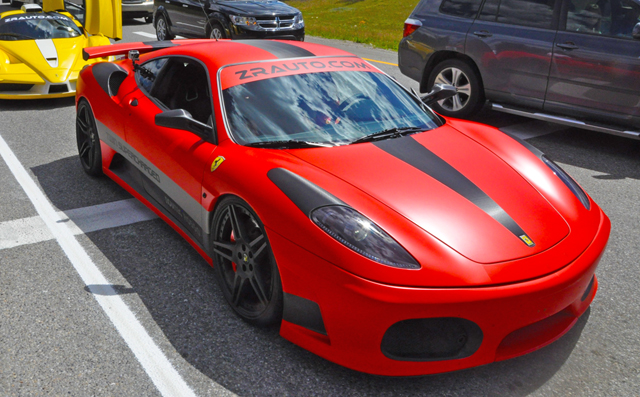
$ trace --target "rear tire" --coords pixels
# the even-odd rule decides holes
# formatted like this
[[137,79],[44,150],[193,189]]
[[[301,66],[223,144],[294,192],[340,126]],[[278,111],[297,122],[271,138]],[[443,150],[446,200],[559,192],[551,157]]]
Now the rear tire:
[[94,116],[88,101],[84,99],[79,101],[76,117],[76,134],[79,157],[82,166],[85,172],[92,176],[99,176],[103,175],[102,166],[102,159],[100,141]]
[[158,41],[171,40],[175,38],[170,29],[168,22],[166,18],[163,14],[159,13],[157,17],[156,26],[155,25],[156,31],[156,36]]
[[433,88],[434,84],[447,84],[455,86],[459,93],[452,97],[437,102],[431,105],[434,111],[447,117],[462,118],[468,118],[478,112],[485,102],[484,94],[480,78],[473,68],[463,61],[456,59],[450,59],[437,64],[429,76],[427,87],[430,92]]

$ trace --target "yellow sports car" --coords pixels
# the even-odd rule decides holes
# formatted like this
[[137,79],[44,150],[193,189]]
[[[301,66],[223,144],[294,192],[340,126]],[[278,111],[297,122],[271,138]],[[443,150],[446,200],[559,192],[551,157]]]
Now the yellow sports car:
[[0,14],[0,99],[30,99],[66,97],[75,95],[78,74],[87,64],[109,59],[99,59],[83,60],[82,52],[85,47],[110,45],[109,37],[118,40],[122,38],[121,0],[85,0],[86,9],[66,3],[70,8],[75,7],[77,12],[65,9],[65,0],[44,0],[42,6],[34,4],[24,4],[20,10],[8,11]]

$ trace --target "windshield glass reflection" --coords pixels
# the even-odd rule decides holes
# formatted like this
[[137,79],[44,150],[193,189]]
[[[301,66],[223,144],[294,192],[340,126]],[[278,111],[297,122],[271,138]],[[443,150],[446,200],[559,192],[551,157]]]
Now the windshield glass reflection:
[[223,93],[224,105],[232,136],[237,143],[245,145],[264,142],[299,141],[335,145],[345,144],[371,134],[396,128],[416,127],[424,131],[438,127],[440,123],[438,117],[384,74],[365,72],[324,72],[294,75],[256,81],[228,88]]

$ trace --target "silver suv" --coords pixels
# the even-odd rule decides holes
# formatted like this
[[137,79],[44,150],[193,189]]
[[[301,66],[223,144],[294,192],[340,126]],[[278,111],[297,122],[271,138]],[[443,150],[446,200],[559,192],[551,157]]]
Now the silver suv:
[[446,116],[465,118],[475,114],[488,99],[495,110],[640,139],[640,3],[636,0],[421,0],[405,23],[404,37],[399,44],[399,64],[401,72],[419,82],[421,91],[427,93],[435,83],[450,84],[458,88],[458,95],[434,104],[433,109]]

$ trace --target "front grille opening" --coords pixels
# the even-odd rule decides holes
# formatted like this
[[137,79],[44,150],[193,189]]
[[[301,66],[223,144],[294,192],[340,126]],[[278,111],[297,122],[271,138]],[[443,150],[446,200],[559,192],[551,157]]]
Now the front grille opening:
[[61,84],[57,85],[51,85],[49,88],[49,92],[50,94],[59,93],[64,93],[69,92],[68,86],[65,84]]
[[6,83],[0,83],[0,92],[21,91],[28,91],[35,85],[31,84],[7,83]]
[[381,345],[382,353],[391,359],[403,361],[434,361],[456,359],[467,357],[475,353],[482,343],[483,334],[479,326],[471,321],[459,318],[427,318],[423,319],[413,319],[401,321],[393,325],[385,332]]

